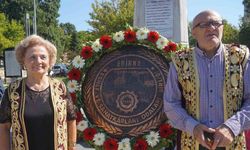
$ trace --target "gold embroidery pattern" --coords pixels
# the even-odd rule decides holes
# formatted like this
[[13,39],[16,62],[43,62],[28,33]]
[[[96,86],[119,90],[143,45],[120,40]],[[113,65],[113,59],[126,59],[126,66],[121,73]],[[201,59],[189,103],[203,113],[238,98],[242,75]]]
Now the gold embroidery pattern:
[[[246,55],[247,49],[244,47],[240,47],[228,45],[225,45],[226,49],[224,53],[225,55],[225,71],[224,92],[224,101],[226,105],[224,105],[224,120],[226,120],[234,114],[240,109],[242,103],[243,91],[243,69],[242,65],[244,61]],[[246,149],[245,144],[245,139],[243,134],[238,135],[230,146],[226,148],[230,150],[239,149],[243,150]]]
[[56,110],[55,115],[58,118],[54,121],[56,121],[54,129],[55,128],[57,132],[57,133],[54,134],[57,135],[57,149],[62,150],[66,150],[67,148],[67,119],[66,121],[67,112],[66,107],[67,109],[67,103],[65,99],[64,99],[66,96],[66,88],[64,84],[56,80],[52,79],[51,78],[53,90],[54,92],[52,93],[54,98],[54,109]]
[[23,131],[19,120],[20,103],[17,101],[20,100],[20,96],[18,92],[17,93],[17,88],[20,86],[21,80],[18,80],[10,84],[8,94],[9,94],[9,98],[11,102],[11,106],[12,122],[12,148],[18,150],[25,150],[27,149],[25,146],[25,139],[23,135]]
[[[194,118],[198,120],[199,120],[199,110],[198,105],[199,107],[199,102],[197,96],[199,85],[196,83],[199,83],[196,74],[195,67],[196,69],[195,63],[192,56],[193,54],[193,50],[189,49],[185,49],[185,50],[178,52],[179,53],[175,55],[171,58],[176,66],[177,71],[178,75],[178,79],[183,89],[183,95],[185,98],[185,109],[186,107],[188,113]],[[198,144],[192,136],[185,132],[182,132],[181,139],[181,145],[182,149],[189,150],[194,150],[197,146]]]
[[[60,150],[66,150],[67,148],[67,122],[66,118],[67,114],[67,101],[65,100],[66,94],[66,88],[64,84],[56,80],[52,79],[51,80],[51,89],[52,96],[55,117],[54,125],[55,133],[54,132],[55,138],[55,149]],[[28,147],[25,146],[27,141],[26,140],[24,136],[23,130],[21,125],[21,121],[19,117],[19,114],[21,110],[20,106],[21,102],[18,101],[21,97],[20,93],[16,90],[20,87],[21,79],[10,84],[8,93],[11,102],[12,124],[12,135],[13,137],[12,146],[14,150],[28,150]]]
[[[243,90],[242,63],[244,66],[244,59],[247,59],[246,52],[249,50],[245,47],[240,46],[240,48],[233,46],[229,46],[225,47],[230,51],[224,50],[225,60],[225,66],[224,97],[223,97],[225,105],[224,106],[224,119],[227,119],[234,114],[240,108],[241,104]],[[198,95],[199,81],[196,77],[195,57],[191,56],[193,50],[189,49],[186,49],[175,54],[172,58],[174,64],[176,68],[178,75],[178,79],[183,89],[183,95],[185,99],[185,106],[189,114],[196,119],[199,120],[199,111],[197,106],[199,106],[199,99]],[[197,144],[192,136],[182,131],[181,140],[181,148],[187,150],[191,150],[198,149]],[[240,134],[226,150],[233,150],[238,149],[242,150],[245,149],[245,139],[243,135],[244,134]]]
[[235,46],[225,48],[230,50],[225,50],[225,64],[226,70],[225,79],[225,88],[227,92],[226,94],[226,98],[224,98],[228,101],[226,102],[227,106],[226,106],[228,110],[225,119],[227,119],[231,116],[238,110],[240,109],[241,105],[241,101],[243,94],[243,78],[242,73],[243,75],[243,70],[242,65],[241,65],[245,55],[245,51]]

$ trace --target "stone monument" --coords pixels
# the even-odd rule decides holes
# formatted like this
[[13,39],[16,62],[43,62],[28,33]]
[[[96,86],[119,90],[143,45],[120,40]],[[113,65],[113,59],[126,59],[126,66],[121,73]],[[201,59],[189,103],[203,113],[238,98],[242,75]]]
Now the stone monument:
[[135,0],[134,22],[134,26],[139,27],[146,27],[150,29],[151,30],[156,30],[162,35],[169,39],[173,40],[174,42],[181,43],[185,45],[188,45],[188,28],[186,0]]

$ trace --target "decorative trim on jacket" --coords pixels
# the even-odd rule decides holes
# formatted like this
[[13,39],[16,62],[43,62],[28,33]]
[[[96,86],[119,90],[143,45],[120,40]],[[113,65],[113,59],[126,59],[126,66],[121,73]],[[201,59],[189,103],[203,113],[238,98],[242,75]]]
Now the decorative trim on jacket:
[[[25,95],[26,93],[25,88],[26,78],[20,80],[18,80],[10,84],[10,85],[8,89],[8,93],[11,104],[12,126],[12,146],[13,150],[29,150],[27,135],[24,119],[25,101]],[[66,89],[65,84],[55,79],[50,79],[49,84],[50,82],[50,91],[53,107],[54,113],[53,111],[54,117],[54,140],[55,142],[54,149],[59,150],[67,150],[67,110]]]

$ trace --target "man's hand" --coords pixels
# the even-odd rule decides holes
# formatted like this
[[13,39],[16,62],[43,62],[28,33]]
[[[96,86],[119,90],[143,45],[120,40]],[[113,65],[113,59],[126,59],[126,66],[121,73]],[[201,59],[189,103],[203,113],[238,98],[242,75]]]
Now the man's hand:
[[208,148],[206,149],[211,149],[212,143],[214,141],[209,141],[205,138],[204,133],[204,132],[213,133],[215,132],[215,129],[209,128],[206,126],[202,124],[197,124],[199,125],[195,126],[193,133],[193,134],[195,138],[202,146]]
[[234,139],[234,135],[230,128],[225,125],[223,125],[219,126],[217,129],[216,127],[214,138],[214,142],[212,146],[212,148],[213,150],[217,148],[215,147],[225,147],[232,143],[233,139]]

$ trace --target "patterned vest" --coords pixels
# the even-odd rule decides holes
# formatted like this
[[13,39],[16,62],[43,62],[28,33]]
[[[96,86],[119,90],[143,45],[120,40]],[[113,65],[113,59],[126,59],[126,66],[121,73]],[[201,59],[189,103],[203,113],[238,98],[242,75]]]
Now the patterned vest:
[[[224,120],[228,119],[240,109],[242,103],[243,91],[243,69],[246,62],[248,58],[249,54],[248,48],[244,46],[238,46],[226,45],[223,47],[224,57],[225,72],[224,77],[223,98],[224,110]],[[200,120],[200,108],[199,110],[200,101],[199,88],[200,90],[199,78],[195,53],[194,49],[185,49],[178,52],[172,56],[172,60],[176,68],[178,76],[178,80],[183,90],[184,104],[187,111],[191,116],[197,120]],[[199,144],[192,136],[185,132],[182,132],[181,137],[181,150],[199,150]],[[226,147],[227,150],[245,150],[245,138],[243,134],[241,134],[236,137],[230,146]]]
[[[25,89],[25,85],[26,79],[21,79],[23,80],[18,80],[10,84],[9,88],[8,89],[8,93],[11,104],[12,126],[12,149],[15,150],[29,150],[27,136],[24,119],[25,93],[26,95]],[[55,128],[54,139],[55,143],[54,148],[56,150],[67,150],[67,124],[66,119],[67,113],[66,109],[67,101],[65,100],[66,96],[66,90],[65,85],[57,80],[53,79],[50,79],[50,85],[51,95],[54,113],[54,130]]]

